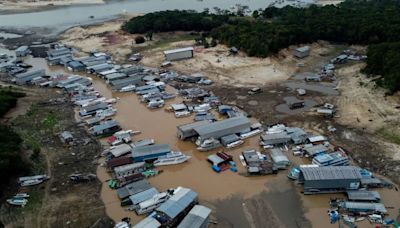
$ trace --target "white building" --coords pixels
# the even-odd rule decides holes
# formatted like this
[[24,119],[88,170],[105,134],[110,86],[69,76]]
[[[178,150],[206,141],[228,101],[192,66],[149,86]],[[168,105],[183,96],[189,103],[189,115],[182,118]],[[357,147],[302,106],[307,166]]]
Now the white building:
[[166,58],[166,60],[170,61],[186,59],[191,58],[193,58],[194,54],[194,50],[193,47],[186,47],[188,48],[183,48],[170,50],[164,51],[164,54]]

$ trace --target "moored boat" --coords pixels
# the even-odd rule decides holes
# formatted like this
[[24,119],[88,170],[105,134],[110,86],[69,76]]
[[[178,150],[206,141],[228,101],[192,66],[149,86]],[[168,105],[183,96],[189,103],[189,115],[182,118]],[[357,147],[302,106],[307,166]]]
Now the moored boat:
[[172,152],[164,156],[159,157],[153,164],[155,166],[170,165],[179,164],[185,162],[191,158],[191,156],[188,156],[178,151],[172,151]]

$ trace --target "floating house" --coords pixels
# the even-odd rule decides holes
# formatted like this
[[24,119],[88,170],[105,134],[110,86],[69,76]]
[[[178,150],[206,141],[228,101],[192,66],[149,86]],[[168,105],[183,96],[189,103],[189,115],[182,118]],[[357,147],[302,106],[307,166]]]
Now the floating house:
[[370,191],[362,190],[364,191],[359,190],[361,191],[347,191],[347,196],[349,201],[355,201],[374,202],[379,202],[381,198],[379,192],[375,191]]
[[305,146],[304,149],[305,153],[310,157],[314,157],[320,154],[326,153],[328,152],[328,148],[323,145],[319,144],[315,145],[307,144],[310,146]]
[[39,69],[41,70],[34,70],[23,73],[22,73],[15,75],[15,83],[19,85],[23,85],[28,83],[32,80],[36,78],[45,76],[45,70],[43,69]]
[[276,148],[272,148],[270,153],[271,157],[272,160],[276,168],[277,167],[279,169],[287,169],[291,164],[291,163],[287,156],[283,153],[281,149]]
[[171,147],[167,144],[157,144],[155,145],[141,146],[132,148],[132,156],[135,162],[140,162],[150,160],[154,160],[161,156],[163,156],[171,152]]
[[211,209],[201,205],[195,205],[192,209],[188,214],[178,226],[177,228],[207,228],[209,224],[210,220]]
[[161,227],[161,223],[151,216],[149,216],[144,219],[140,221],[140,222],[133,226],[133,228],[156,228]]
[[341,152],[332,152],[334,153],[326,154],[321,154],[317,155],[313,158],[312,163],[317,165],[320,166],[345,166],[349,165],[349,157]]
[[124,199],[130,196],[147,190],[151,188],[153,188],[152,187],[147,180],[140,180],[135,182],[134,182],[118,189],[117,190],[118,197],[121,199]]
[[362,178],[359,167],[349,166],[335,166],[333,167],[300,167],[300,172],[298,182],[304,184],[304,194],[332,193],[335,192],[346,192],[350,190],[358,190],[360,187]]
[[85,69],[85,65],[78,61],[71,61],[67,63],[66,66],[69,71],[73,71],[74,72],[79,71],[83,71]]
[[90,132],[95,136],[100,136],[105,135],[112,134],[120,130],[122,130],[121,129],[118,122],[114,120],[108,120],[110,121],[105,121],[105,122],[98,125],[96,125],[89,129]]
[[159,194],[159,191],[155,188],[153,187],[151,188],[141,192],[134,195],[129,196],[129,198],[131,201],[133,205],[136,205],[147,200],[151,199],[154,195]]
[[130,175],[136,173],[141,172],[145,170],[145,162],[136,162],[136,163],[119,166],[114,168],[114,172],[117,179],[122,178]]
[[115,148],[110,149],[110,153],[115,157],[118,157],[131,152],[132,148],[130,145],[126,144],[122,144],[120,145],[113,147]]
[[298,58],[304,58],[310,55],[310,50],[312,49],[308,46],[304,46],[302,47],[296,48],[293,53],[294,56]]
[[106,162],[106,167],[109,169],[114,169],[116,167],[133,163],[133,158],[131,157],[126,156],[122,157],[119,157],[111,159],[107,161]]
[[156,219],[168,227],[172,227],[176,226],[178,222],[182,220],[184,217],[192,208],[198,201],[198,194],[190,189],[181,187],[178,187],[175,191],[173,196],[170,197],[167,201],[160,205],[156,210],[157,216],[156,214]]
[[84,116],[93,115],[97,112],[95,111],[107,109],[110,106],[105,102],[100,102],[93,105],[82,107],[79,113],[80,116]]
[[188,47],[186,48],[182,48],[170,50],[164,51],[164,54],[167,61],[173,61],[180,60],[184,59],[193,58],[194,54],[194,50],[193,47]]
[[205,125],[198,126],[193,128],[193,130],[197,133],[199,141],[203,141],[210,138],[219,139],[224,136],[248,132],[250,131],[251,122],[248,118],[243,116],[238,116],[240,117],[236,117],[218,121]]
[[291,138],[292,142],[296,145],[305,143],[307,141],[308,135],[303,129],[299,128],[286,128],[286,131]]
[[348,212],[354,213],[373,214],[377,213],[380,214],[385,214],[387,213],[387,209],[385,208],[384,204],[380,203],[357,202],[351,202],[348,201],[340,203],[340,207],[342,208]]
[[270,145],[275,146],[284,145],[288,144],[291,140],[291,136],[290,136],[285,132],[280,132],[276,133],[262,134],[260,137],[262,145]]
[[68,48],[64,47],[59,47],[61,48],[53,49],[47,51],[47,60],[49,65],[54,65],[61,64],[61,60],[64,58],[68,57],[72,57],[72,50]]

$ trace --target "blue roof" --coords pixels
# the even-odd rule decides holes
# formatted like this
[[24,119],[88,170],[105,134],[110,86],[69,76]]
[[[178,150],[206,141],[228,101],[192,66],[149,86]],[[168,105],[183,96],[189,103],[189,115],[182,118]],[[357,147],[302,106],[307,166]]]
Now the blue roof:
[[172,219],[174,218],[189,206],[192,202],[196,200],[198,194],[190,189],[186,188],[178,188],[176,193],[168,200],[160,206],[157,210],[157,211],[162,212]]

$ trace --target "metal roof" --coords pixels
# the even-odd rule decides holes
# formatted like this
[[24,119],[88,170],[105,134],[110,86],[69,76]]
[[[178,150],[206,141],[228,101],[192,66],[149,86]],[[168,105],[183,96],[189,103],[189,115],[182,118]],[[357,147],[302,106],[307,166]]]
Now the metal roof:
[[354,179],[361,179],[362,177],[360,171],[361,170],[359,167],[351,166],[326,166],[324,167],[300,167],[303,176],[306,181],[319,180],[333,180]]
[[154,218],[150,216],[147,217],[132,227],[135,228],[157,228],[161,226],[161,224]]
[[275,163],[279,163],[283,162],[286,163],[290,163],[290,161],[286,155],[282,152],[282,150],[276,148],[272,148],[274,149],[271,149],[271,158],[274,162]]
[[93,132],[99,132],[112,127],[118,126],[119,124],[118,122],[114,120],[109,120],[111,121],[107,121],[99,125],[97,125],[93,126]]
[[110,150],[110,152],[114,157],[118,157],[122,155],[130,152],[132,148],[132,147],[127,144],[122,144],[120,145],[119,145]]
[[146,190],[142,192],[136,194],[129,197],[133,204],[134,205],[136,205],[142,202],[152,198],[154,195],[159,194],[159,192],[156,188],[152,187],[152,188]]
[[314,155],[322,153],[328,151],[328,148],[323,145],[319,144],[314,146],[304,148],[307,154],[311,155],[309,156],[314,156]]
[[72,134],[70,133],[72,132],[66,131],[65,131],[61,133],[61,137],[64,139],[66,139],[73,138]]
[[124,172],[137,169],[141,167],[144,167],[145,166],[145,162],[134,162],[136,163],[128,164],[120,166],[114,168],[114,172],[117,173]]
[[224,162],[224,160],[220,157],[215,154],[211,155],[206,158],[215,165],[217,165]]
[[309,137],[308,139],[311,143],[323,141],[327,140],[326,137],[322,136],[311,136],[313,137]]
[[164,53],[165,55],[177,53],[182,52],[188,51],[192,51],[194,50],[193,47],[185,47],[187,48],[182,48],[170,50],[164,51]]
[[192,202],[196,200],[198,194],[190,189],[186,188],[178,187],[173,196],[161,205],[157,210],[157,211],[162,212],[168,216],[172,219],[174,218],[189,206]]
[[244,128],[249,128],[251,124],[249,119],[246,117],[242,116],[238,116],[238,117],[229,118],[224,120],[214,122],[206,125],[195,127],[194,129],[199,135],[201,137],[207,138],[212,137],[216,137],[218,138],[228,134],[236,133],[240,133],[238,132],[226,132],[226,130],[235,129],[234,131],[238,131],[239,130],[234,128],[240,128],[244,131]]
[[30,48],[28,46],[24,45],[25,46],[21,46],[16,49],[15,52],[19,52],[17,51],[21,52],[26,51]]
[[197,228],[204,227],[204,223],[208,218],[211,212],[211,209],[201,205],[197,205],[192,208],[192,209],[188,214],[178,226],[177,228]]
[[152,187],[147,180],[141,180],[134,182],[125,186],[121,188],[117,189],[117,193],[119,197],[120,198],[122,199],[127,197],[131,195],[133,195],[146,190],[152,188]]
[[41,75],[39,76],[43,76],[45,75],[45,71],[44,69],[40,69],[38,70],[34,70],[23,73],[22,73],[15,75],[15,78],[21,78],[30,77],[30,76],[38,74],[38,76]]
[[153,154],[166,153],[170,152],[171,150],[170,145],[168,144],[158,144],[154,145],[151,145],[135,147],[132,150],[132,155],[134,158]]
[[200,121],[191,123],[178,126],[177,125],[178,130],[183,131],[188,131],[192,130],[196,127],[204,126],[205,125],[209,125],[210,123],[210,122],[206,120],[204,121]]
[[187,107],[185,104],[181,103],[173,103],[175,104],[171,104],[172,109],[176,110],[174,111],[179,110],[186,109]]
[[345,201],[347,202],[343,202],[343,207],[348,210],[355,211],[370,211],[377,212],[386,213],[387,211],[383,203],[375,203],[357,202],[351,202]]
[[354,201],[374,201],[382,199],[378,191],[349,191],[347,192],[348,198],[349,200]]

